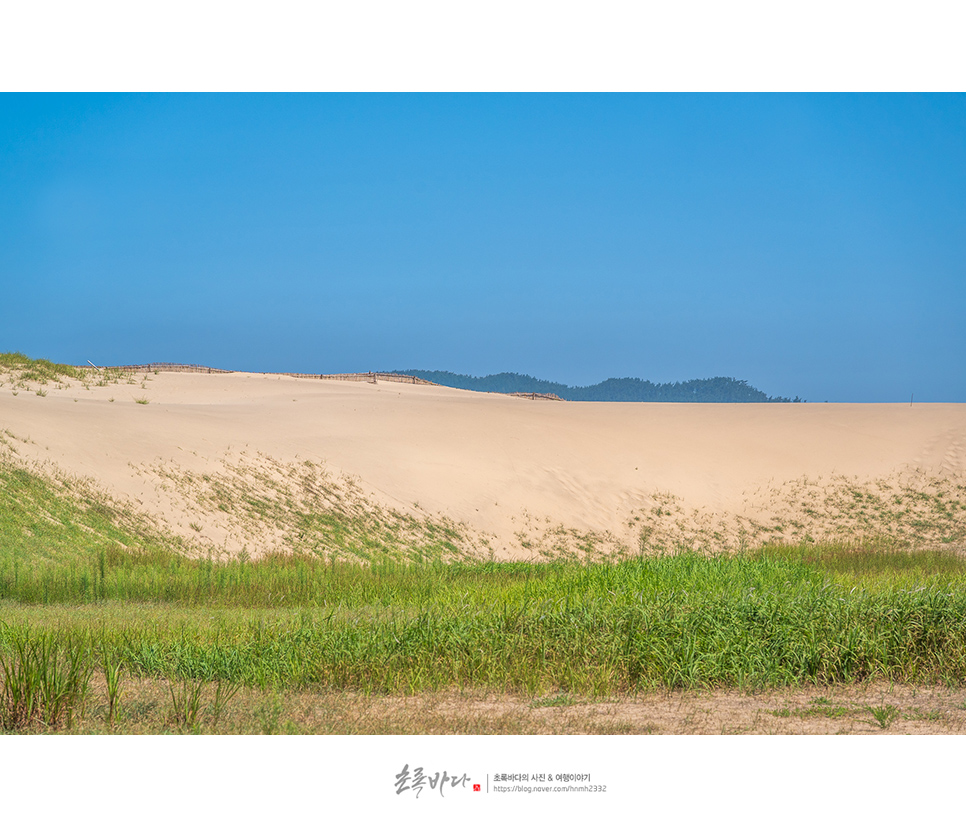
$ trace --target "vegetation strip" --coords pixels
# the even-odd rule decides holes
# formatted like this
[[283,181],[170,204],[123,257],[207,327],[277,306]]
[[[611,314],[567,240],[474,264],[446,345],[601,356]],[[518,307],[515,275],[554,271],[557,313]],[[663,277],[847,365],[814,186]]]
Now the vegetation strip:
[[[119,600],[132,604],[167,598],[177,605],[143,609],[138,622],[118,622],[116,607],[92,604],[68,571],[61,575],[64,602],[87,604],[81,617],[9,602],[0,609],[0,651],[22,657],[26,645],[84,647],[93,658],[109,653],[130,675],[230,682],[265,688],[332,687],[382,693],[412,693],[456,686],[531,693],[558,691],[604,696],[655,688],[762,687],[883,680],[961,685],[966,678],[966,592],[960,571],[850,585],[807,562],[808,550],[793,559],[786,553],[712,559],[694,554],[602,564],[451,564],[313,565],[306,560],[217,565],[139,556],[137,563],[110,570],[86,588],[100,601]],[[3,599],[18,600],[18,588],[5,577]],[[263,607],[257,618],[243,615],[255,605]]]

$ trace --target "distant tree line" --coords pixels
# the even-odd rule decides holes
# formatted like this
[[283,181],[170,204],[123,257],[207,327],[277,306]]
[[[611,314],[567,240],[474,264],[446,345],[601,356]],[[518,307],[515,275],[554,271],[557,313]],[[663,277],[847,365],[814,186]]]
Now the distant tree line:
[[800,398],[770,397],[745,381],[727,377],[691,380],[683,382],[657,384],[637,378],[611,378],[597,384],[588,386],[570,386],[515,373],[503,373],[477,377],[444,371],[412,370],[397,370],[392,373],[415,376],[449,387],[484,392],[506,393],[519,392],[550,393],[571,401],[731,403],[774,402],[802,402]]

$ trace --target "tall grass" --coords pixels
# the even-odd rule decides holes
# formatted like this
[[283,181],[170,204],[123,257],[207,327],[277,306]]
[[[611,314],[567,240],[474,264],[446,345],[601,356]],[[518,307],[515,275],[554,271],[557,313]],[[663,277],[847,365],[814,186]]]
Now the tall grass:
[[910,550],[899,547],[892,542],[879,540],[861,540],[853,542],[834,542],[800,545],[770,545],[762,547],[750,554],[753,558],[762,557],[801,562],[818,567],[835,575],[852,577],[867,584],[866,579],[874,583],[881,581],[892,583],[901,578],[917,580],[937,577],[958,578],[966,577],[966,561],[961,553],[949,550]]
[[[131,674],[201,681],[225,681],[267,688],[316,686],[402,693],[458,686],[536,692],[561,690],[601,695],[661,687],[750,687],[843,683],[874,679],[912,682],[966,683],[966,583],[945,577],[933,582],[867,587],[843,581],[805,560],[767,556],[713,559],[686,554],[654,560],[643,559],[605,564],[386,563],[374,566],[310,564],[300,558],[239,565],[199,565],[175,559],[156,563],[149,574],[122,572],[116,580],[106,560],[103,597],[126,599],[133,588],[150,589],[182,601],[184,616],[175,624],[145,612],[144,622],[113,625],[109,608],[100,620],[53,626],[59,640],[85,638],[111,649]],[[246,604],[262,603],[261,614],[245,619]],[[30,611],[0,607],[0,619]],[[218,621],[218,610],[238,612]]]
[[3,684],[0,693],[0,725],[7,730],[23,730],[32,727],[55,729],[70,725],[75,713],[82,705],[90,681],[92,670],[86,646],[78,639],[60,640],[49,634],[31,635],[27,630],[17,630],[5,636],[9,651],[0,655],[0,669],[3,675]]
[[168,685],[172,701],[172,719],[175,724],[190,729],[196,724],[202,705],[203,682],[195,680],[182,679],[178,685],[172,683]]
[[403,561],[385,557],[369,562],[327,562],[308,554],[271,554],[257,561],[239,560],[220,562],[210,559],[191,559],[158,548],[125,548],[108,544],[86,559],[65,563],[11,559],[0,561],[0,598],[30,604],[89,603],[109,600],[128,602],[158,602],[216,606],[271,607],[325,606],[330,604],[387,605],[431,599],[441,584],[460,573],[459,568],[446,566],[441,560]]
[[107,691],[108,703],[108,713],[106,719],[109,724],[113,725],[116,716],[122,688],[123,672],[123,664],[109,652],[106,647],[102,645],[101,650],[102,663]]

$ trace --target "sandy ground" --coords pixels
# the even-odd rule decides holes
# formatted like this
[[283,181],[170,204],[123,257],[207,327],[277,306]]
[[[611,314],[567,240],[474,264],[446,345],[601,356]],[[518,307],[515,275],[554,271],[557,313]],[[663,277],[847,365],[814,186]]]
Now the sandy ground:
[[[708,691],[663,691],[611,699],[586,699],[563,692],[539,697],[466,691],[425,693],[404,697],[309,689],[284,694],[244,688],[232,696],[216,723],[212,711],[216,686],[210,683],[203,690],[199,729],[203,732],[254,734],[265,733],[486,735],[579,735],[962,735],[966,730],[966,690],[880,683],[829,687],[802,687],[763,691],[718,690]],[[130,734],[184,731],[171,721],[171,696],[167,680],[124,679],[118,722],[113,731]],[[102,676],[95,676],[90,685],[91,700],[74,733],[106,733],[107,691]]]
[[[207,374],[161,372],[101,384],[70,381],[19,387],[9,376],[0,387],[0,432],[4,454],[23,464],[80,479],[147,514],[165,528],[207,547],[255,552],[284,542],[283,524],[246,517],[213,497],[213,485],[259,488],[267,498],[300,483],[299,501],[384,507],[422,519],[449,518],[500,558],[523,558],[579,546],[630,551],[691,545],[725,548],[768,540],[880,535],[926,537],[918,544],[955,546],[966,521],[966,404],[706,404],[578,403],[531,400],[414,384],[316,380],[247,373]],[[946,520],[931,527],[916,522],[916,502]],[[304,486],[307,470],[322,474],[331,489]]]

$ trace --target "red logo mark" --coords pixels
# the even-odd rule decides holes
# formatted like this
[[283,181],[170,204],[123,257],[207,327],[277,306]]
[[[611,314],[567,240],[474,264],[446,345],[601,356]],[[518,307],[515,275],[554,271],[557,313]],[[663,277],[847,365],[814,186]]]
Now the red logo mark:
[[481,785],[479,784],[474,784],[473,787],[474,792],[478,792],[481,791]]

